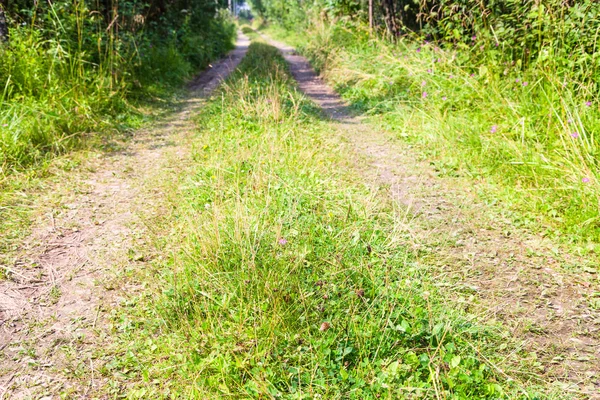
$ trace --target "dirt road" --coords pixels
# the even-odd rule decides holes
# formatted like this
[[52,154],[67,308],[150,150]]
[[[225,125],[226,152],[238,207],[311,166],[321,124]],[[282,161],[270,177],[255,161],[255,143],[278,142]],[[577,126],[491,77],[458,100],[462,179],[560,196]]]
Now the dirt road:
[[204,100],[237,65],[246,53],[250,41],[240,34],[235,49],[222,59],[214,63],[189,84],[189,94],[174,113],[157,125],[135,133],[133,139],[120,151],[104,154],[73,171],[73,187],[53,187],[48,189],[60,192],[58,206],[47,207],[43,204],[38,205],[43,211],[33,228],[33,234],[19,248],[15,265],[5,267],[9,272],[9,279],[0,281],[0,398],[58,398],[59,393],[74,398],[90,398],[106,384],[97,371],[109,360],[96,358],[96,351],[111,340],[106,333],[111,310],[122,301],[121,293],[137,289],[133,287],[119,287],[119,275],[132,268],[143,268],[148,256],[135,253],[135,249],[142,245],[148,228],[144,222],[150,215],[159,211],[165,195],[149,182],[158,179],[169,179],[169,169],[182,167],[189,157],[189,138],[195,127],[191,117],[202,105]]

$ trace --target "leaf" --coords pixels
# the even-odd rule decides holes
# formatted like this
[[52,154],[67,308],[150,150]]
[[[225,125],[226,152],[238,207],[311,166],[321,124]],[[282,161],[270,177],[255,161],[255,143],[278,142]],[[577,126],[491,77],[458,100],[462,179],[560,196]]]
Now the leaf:
[[347,380],[349,376],[349,375],[345,368],[343,366],[340,370],[340,374],[343,380]]
[[461,357],[459,356],[454,356],[451,360],[449,364],[451,369],[455,369],[459,365],[461,361]]

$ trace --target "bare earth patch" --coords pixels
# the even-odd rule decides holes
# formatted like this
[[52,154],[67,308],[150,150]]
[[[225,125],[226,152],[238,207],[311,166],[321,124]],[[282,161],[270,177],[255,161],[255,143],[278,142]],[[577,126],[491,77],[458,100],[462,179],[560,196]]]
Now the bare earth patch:
[[0,281],[0,398],[56,398],[60,395],[78,398],[91,398],[104,391],[106,382],[98,372],[104,363],[111,361],[98,356],[104,344],[110,341],[106,334],[111,311],[125,298],[119,295],[137,288],[119,287],[118,273],[128,269],[144,268],[151,255],[136,252],[144,243],[148,228],[143,222],[159,211],[165,195],[159,187],[148,185],[153,181],[169,178],[167,170],[189,159],[189,138],[195,126],[189,116],[201,106],[205,98],[237,65],[246,54],[248,39],[240,35],[235,50],[192,81],[189,94],[179,110],[158,125],[136,133],[124,150],[102,155],[74,171],[73,188],[55,187],[50,189],[62,193],[58,207],[46,208],[34,224],[33,234],[19,247],[15,265],[3,266],[10,278]]
[[284,43],[266,39],[283,53],[301,90],[314,101],[332,118],[355,149],[358,160],[367,158],[366,165],[357,164],[367,181],[374,182],[374,189],[387,189],[398,205],[398,213],[403,216],[404,225],[398,228],[405,232],[407,244],[412,246],[420,263],[434,266],[437,273],[451,283],[446,292],[472,312],[480,312],[483,320],[492,321],[499,320],[523,342],[524,347],[539,359],[539,370],[517,372],[553,382],[568,396],[600,400],[600,279],[593,261],[572,253],[567,247],[513,226],[510,220],[501,217],[501,211],[483,203],[476,194],[477,182],[465,179],[439,177],[429,164],[420,159],[418,152],[384,132],[374,129],[361,118],[353,115],[340,97],[316,75],[309,62]]

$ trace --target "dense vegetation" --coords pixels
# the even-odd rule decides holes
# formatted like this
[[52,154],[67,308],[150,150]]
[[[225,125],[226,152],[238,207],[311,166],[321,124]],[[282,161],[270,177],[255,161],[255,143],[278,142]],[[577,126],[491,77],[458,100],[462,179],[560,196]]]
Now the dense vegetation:
[[[256,11],[287,32],[271,31],[292,40],[360,111],[382,115],[385,127],[398,133],[399,138],[420,144],[440,173],[470,176],[494,188],[493,201],[502,200],[516,215],[517,222],[543,221],[544,230],[553,235],[569,234],[569,240],[594,240],[600,237],[598,168],[598,143],[594,133],[599,129],[598,77],[598,53],[596,49],[600,6],[597,2],[531,1],[474,2],[462,1],[394,2],[394,24],[390,24],[384,2],[375,4],[373,30],[369,29],[366,2],[327,3],[327,13],[321,13],[315,8],[297,5],[294,12],[282,12],[284,5],[276,1],[262,1]],[[298,29],[309,29],[312,35],[288,35]]]
[[168,2],[161,0],[142,2],[134,0],[121,2],[106,1],[60,1],[31,3],[26,1],[0,2],[0,177],[15,169],[30,165],[74,146],[87,136],[97,138],[99,134],[128,128],[136,124],[134,100],[160,95],[167,88],[180,83],[190,74],[230,48],[234,29],[223,13],[217,11],[220,6],[216,1],[182,1]]

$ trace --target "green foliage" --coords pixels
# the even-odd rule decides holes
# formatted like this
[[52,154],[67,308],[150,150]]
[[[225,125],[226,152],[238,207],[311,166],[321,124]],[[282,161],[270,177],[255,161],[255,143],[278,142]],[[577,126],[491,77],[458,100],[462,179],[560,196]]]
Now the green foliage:
[[[514,356],[498,350],[499,343],[508,341],[508,333],[495,327],[478,325],[440,293],[423,266],[416,265],[400,244],[397,215],[387,194],[375,194],[354,175],[348,163],[353,159],[335,134],[322,135],[332,129],[315,108],[294,89],[284,61],[273,47],[253,42],[237,73],[229,79],[222,92],[200,112],[192,174],[184,179],[185,201],[178,199],[175,214],[179,222],[168,241],[182,245],[170,260],[156,261],[158,294],[131,301],[131,314],[116,315],[115,323],[128,355],[117,358],[106,367],[106,374],[125,378],[130,398],[316,398],[339,399],[413,398],[530,398],[517,381],[498,373],[497,361],[514,362]],[[522,362],[526,355],[516,351]]]
[[435,44],[406,40],[396,44],[372,38],[365,29],[347,24],[339,24],[313,32],[311,36],[292,34],[296,38],[305,38],[303,50],[345,97],[360,111],[377,115],[376,121],[402,139],[419,146],[440,174],[470,177],[478,182],[482,197],[488,201],[503,203],[508,217],[518,224],[541,230],[550,235],[563,236],[569,241],[596,241],[600,236],[598,145],[594,133],[600,128],[598,99],[585,91],[583,85],[564,85],[561,77],[539,68],[523,69],[517,66],[498,62],[502,51],[494,46],[483,50],[473,47],[444,50]]
[[311,9],[310,4],[299,0],[285,1],[287,0],[254,0],[250,2],[253,11],[258,15],[276,23],[289,29],[296,30],[300,30],[307,25],[307,11]]
[[[391,7],[388,11],[381,5],[388,2],[374,2],[375,33],[390,28],[390,19],[403,27],[402,32],[392,32],[396,35],[416,33],[420,37],[447,47],[455,46],[481,58],[489,56],[490,50],[495,50],[497,64],[510,63],[523,70],[531,68],[547,71],[561,76],[567,85],[583,85],[583,90],[597,93],[599,89],[600,58],[597,49],[600,27],[600,3],[591,0],[579,1],[549,0],[494,0],[482,2],[467,0],[430,0],[426,1],[406,0],[389,1]],[[278,0],[261,0],[260,5],[263,14],[272,22],[291,30],[300,31],[315,18],[365,23],[368,19],[368,1],[323,0],[310,4],[299,2],[282,2]],[[477,57],[470,57],[468,62],[477,63]]]
[[[129,103],[133,99],[139,101],[151,95],[164,95],[171,91],[170,87],[181,84],[185,78],[231,47],[234,27],[223,12],[215,15],[214,3],[207,9],[202,1],[188,11],[180,10],[175,14],[164,13],[160,24],[143,16],[136,2],[124,2],[116,9],[98,11],[84,2],[58,1],[37,3],[33,8],[8,9],[13,22],[10,26],[10,42],[0,48],[0,177],[15,169],[21,169],[78,145],[86,138],[113,133],[135,125],[135,108]],[[109,21],[103,16],[108,13]]]
[[477,2],[465,0],[440,0],[429,2],[419,10],[423,27],[422,33],[444,42],[458,44],[463,48],[484,46],[486,54],[493,47],[499,46],[502,60],[513,62],[523,69],[530,67],[553,72],[564,78],[567,84],[590,82],[594,88],[586,87],[596,92],[600,89],[597,85],[600,71],[599,57],[596,55],[598,36],[600,29],[600,3],[591,0],[568,2],[561,0],[530,1],[512,0]]

